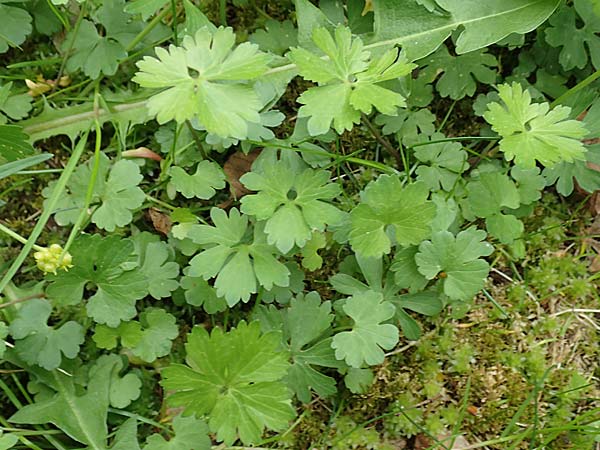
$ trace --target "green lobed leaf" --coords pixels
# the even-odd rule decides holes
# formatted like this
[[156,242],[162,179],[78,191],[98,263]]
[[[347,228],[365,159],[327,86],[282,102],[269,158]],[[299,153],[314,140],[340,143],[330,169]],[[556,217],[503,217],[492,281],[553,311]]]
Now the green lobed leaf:
[[298,45],[298,31],[290,20],[286,20],[281,22],[270,19],[266,21],[264,29],[260,29],[251,34],[249,38],[250,42],[258,45],[261,50],[281,55],[288,51],[290,48]]
[[280,161],[274,164],[263,167],[261,172],[252,171],[243,175],[240,179],[247,189],[258,193],[244,196],[241,200],[241,212],[254,216],[259,220],[265,220],[265,231],[268,243],[274,245],[283,253],[290,251],[294,245],[302,248],[311,237],[313,230],[324,231],[327,224],[335,225],[340,223],[344,217],[342,212],[328,202],[340,194],[340,186],[329,182],[329,173],[308,168],[301,171],[295,171],[286,163]]
[[187,236],[205,248],[193,257],[189,265],[188,275],[194,277],[202,277],[206,280],[215,278],[214,285],[217,291],[217,296],[225,298],[229,306],[233,306],[240,301],[247,302],[252,294],[257,293],[259,285],[268,290],[275,286],[288,286],[290,273],[286,266],[277,260],[273,255],[274,251],[271,247],[261,240],[261,232],[257,229],[254,240],[250,241],[246,234],[248,230],[248,221],[247,216],[242,216],[236,208],[230,209],[229,217],[225,211],[218,208],[211,208],[211,215],[214,225],[190,225]]
[[360,368],[363,364],[372,365],[380,364],[384,359],[384,350],[391,350],[399,340],[398,329],[393,324],[381,324],[394,316],[395,310],[393,304],[383,301],[383,294],[372,291],[355,295],[347,299],[343,307],[344,312],[353,319],[354,323],[351,331],[345,331],[338,333],[333,337],[332,346],[335,350],[335,357],[341,360],[345,360],[348,365],[355,368]]
[[356,368],[350,367],[347,373],[344,378],[344,382],[346,386],[352,393],[357,394],[361,394],[365,393],[372,384],[375,378],[374,374],[370,369],[364,368]]
[[180,286],[176,279],[179,274],[179,264],[173,260],[173,251],[167,243],[159,240],[157,236],[145,232],[134,236],[133,240],[136,252],[139,258],[139,266],[141,271],[145,276],[148,281],[147,289],[149,294],[156,299],[168,297]]
[[590,167],[589,163],[600,165],[600,146],[593,145],[588,147],[585,161],[576,161],[572,163],[563,162],[559,163],[552,167],[545,168],[543,172],[544,177],[548,186],[556,184],[556,189],[561,195],[568,196],[573,192],[575,183],[586,191],[592,193],[600,189],[600,171]]
[[533,168],[537,160],[545,166],[551,166],[560,162],[571,162],[584,159],[585,149],[580,140],[588,133],[580,121],[568,119],[571,109],[560,105],[551,110],[548,103],[532,103],[530,93],[515,82],[511,85],[503,84],[498,87],[500,97],[504,104],[494,102],[490,103],[484,117],[492,126],[492,129],[501,135],[500,148],[508,161],[514,160],[515,164],[526,169]]
[[165,356],[169,354],[171,350],[173,340],[178,336],[179,332],[175,317],[164,310],[165,309],[151,307],[146,309],[140,316],[140,320],[142,327],[139,339],[135,345],[131,347],[132,353],[143,360],[150,363],[154,362],[157,358]]
[[[0,112],[14,120],[20,120],[26,118],[29,112],[32,108],[32,104],[33,98],[26,93],[11,95],[11,89],[14,83],[10,82],[0,86]],[[0,124],[7,118],[0,114]]]
[[442,97],[449,97],[454,100],[473,96],[477,87],[477,82],[484,84],[492,84],[496,81],[497,73],[493,70],[498,64],[496,58],[485,50],[479,50],[455,56],[451,56],[446,46],[442,45],[436,52],[421,61],[421,65],[426,66],[423,72],[425,78],[432,81],[442,74],[436,83],[436,88]]
[[245,445],[259,441],[265,427],[274,430],[283,429],[295,415],[287,389],[282,380],[289,367],[286,353],[278,350],[282,336],[276,332],[261,334],[258,322],[247,324],[242,321],[237,327],[226,333],[216,327],[210,334],[202,327],[195,327],[189,335],[186,347],[186,365],[171,365],[162,371],[162,386],[175,392],[168,398],[169,405],[183,407],[186,414],[208,415],[209,429],[229,446],[239,437]]
[[2,17],[2,28],[0,34],[0,54],[5,52],[11,47],[17,47],[24,42],[26,37],[32,32],[32,19],[28,12],[21,8],[4,4],[0,4],[0,17]]
[[494,248],[484,240],[487,234],[483,231],[470,228],[455,235],[447,231],[441,231],[434,233],[431,239],[420,244],[419,251],[415,256],[419,272],[430,280],[442,273],[441,277],[444,293],[453,300],[469,300],[482,288],[489,271],[489,264],[479,257],[490,255]]
[[15,352],[28,364],[35,364],[47,370],[52,370],[59,367],[63,356],[72,360],[78,355],[80,347],[84,340],[84,328],[78,323],[74,321],[69,321],[56,328],[48,326],[47,322],[51,314],[52,307],[48,301],[41,299],[34,299],[25,303],[19,308],[16,318],[10,325],[10,332],[15,341]]
[[[108,231],[113,231],[117,228],[129,224],[133,219],[133,211],[141,206],[145,199],[145,193],[137,186],[143,179],[138,165],[128,160],[119,160],[110,167],[110,160],[104,153],[100,153],[98,161],[97,177],[93,190],[92,203],[101,203],[93,212],[91,219],[98,227]],[[64,226],[75,222],[84,206],[88,186],[96,160],[92,159],[77,168],[67,184],[66,189],[60,198],[55,216],[57,223]],[[41,193],[48,198],[51,194],[56,183],[52,182]]]
[[596,69],[600,68],[600,38],[598,34],[600,30],[600,17],[594,13],[592,2],[587,0],[574,0],[573,6],[564,6],[549,19],[550,26],[544,30],[546,42],[554,47],[560,47],[559,61],[564,70],[571,70],[575,68],[584,69],[590,59]]
[[189,268],[183,272],[187,274],[181,278],[180,283],[181,288],[184,290],[184,296],[187,303],[194,306],[202,306],[205,311],[209,314],[213,314],[227,310],[227,304],[224,298],[218,296],[214,287],[208,284],[208,282],[201,277],[196,277],[188,276]]
[[167,3],[167,0],[134,0],[129,2],[125,6],[124,11],[130,14],[141,14],[143,21],[147,19],[151,16],[158,10]]
[[318,253],[318,251],[326,246],[327,240],[325,234],[317,232],[313,232],[312,236],[301,250],[302,258],[302,267],[303,267],[310,271],[314,271],[322,267],[323,259]]
[[[139,70],[133,80],[144,87],[166,89],[150,98],[148,108],[151,114],[156,116],[159,123],[164,123],[174,119],[179,123],[195,118],[199,120],[208,132],[224,138],[244,139],[248,134],[249,123],[259,123],[260,101],[253,87],[246,82],[259,78],[267,69],[268,56],[258,50],[258,45],[246,42],[234,48],[235,36],[231,28],[220,28],[213,32],[204,27],[196,32],[195,36],[185,36],[181,48],[171,45],[168,50],[159,47],[155,49],[158,58],[147,56],[137,63]],[[198,74],[192,77],[190,70]]]
[[317,292],[311,292],[306,295],[299,294],[296,298],[292,299],[289,307],[283,310],[262,306],[256,311],[256,316],[260,321],[263,332],[281,330],[283,334],[283,343],[290,352],[292,363],[285,379],[288,385],[294,392],[300,401],[307,403],[311,400],[311,390],[315,391],[320,397],[327,397],[337,392],[335,380],[318,371],[316,367],[339,367],[340,363],[335,357],[328,331],[334,317],[331,313],[331,305],[330,301],[322,302]]
[[140,323],[136,321],[128,321],[126,322],[121,322],[117,327],[113,328],[103,325],[97,325],[92,338],[93,340],[99,348],[111,350],[117,347],[118,341],[120,339],[123,346],[129,348],[136,346],[140,341],[142,337],[142,331]]
[[93,379],[98,371],[102,375],[106,366],[113,367],[109,375],[110,380],[109,397],[109,404],[116,408],[125,408],[133,401],[139,398],[141,391],[142,382],[138,376],[133,373],[128,373],[120,375],[124,368],[123,358],[113,354],[109,355],[103,355],[99,356],[89,370],[89,377]]
[[97,79],[102,74],[108,76],[115,74],[119,65],[119,61],[127,57],[127,52],[122,44],[108,36],[103,36],[99,34],[97,29],[93,22],[83,18],[75,35],[73,30],[67,36],[63,50],[67,50],[72,43],[73,53],[67,61],[66,69],[70,72],[74,72],[81,69],[87,76],[93,79]]
[[471,181],[467,184],[467,189],[468,195],[467,200],[469,209],[475,216],[485,218],[490,217],[501,212],[503,208],[517,209],[520,204],[520,198],[519,191],[515,183],[507,176],[499,172],[487,172],[480,175],[478,179]]
[[163,436],[158,433],[154,433],[148,437],[144,450],[211,450],[211,441],[208,435],[208,428],[205,422],[192,417],[186,417],[178,416],[173,419],[173,428],[176,435],[166,442]]
[[394,280],[398,287],[402,289],[409,289],[409,292],[417,292],[422,291],[424,287],[428,284],[429,280],[426,278],[419,272],[415,257],[418,251],[418,246],[411,246],[401,249],[396,253],[390,269],[394,274]]
[[223,189],[225,186],[225,175],[220,167],[215,163],[210,161],[204,160],[197,165],[195,173],[190,176],[186,171],[180,167],[174,166],[169,169],[170,182],[174,187],[176,191],[181,193],[184,197],[189,199],[194,197],[206,200],[214,196],[217,189]]
[[396,115],[397,107],[406,105],[404,97],[400,94],[383,87],[379,83],[407,75],[416,66],[407,62],[403,55],[399,55],[397,49],[392,49],[376,60],[366,51],[360,38],[353,38],[349,28],[339,25],[332,36],[326,28],[315,28],[311,36],[315,44],[329,59],[324,59],[312,52],[300,47],[293,48],[287,57],[296,64],[300,73],[304,78],[319,84],[319,86],[310,88],[301,94],[297,101],[303,105],[298,112],[298,118],[308,117],[308,131],[313,136],[326,133],[332,125],[338,133],[352,129],[354,124],[359,123],[361,114],[370,114],[375,107],[379,112],[389,115]]
[[[452,192],[461,177],[462,173],[468,168],[467,157],[467,153],[462,149],[462,145],[457,142],[440,142],[437,143],[415,147],[414,152],[414,156],[422,163],[416,168],[417,180],[423,181],[431,191],[437,191],[441,189],[447,192]],[[444,139],[444,135],[440,133],[435,133],[431,135],[431,141]],[[425,143],[427,139],[420,139],[421,143]]]
[[[433,203],[427,200],[429,191],[423,182],[416,182],[403,187],[397,175],[382,175],[375,181],[370,183],[361,194],[361,203],[353,209],[350,215],[351,228],[349,235],[350,243],[354,251],[365,257],[379,257],[390,252],[392,245],[397,243],[403,246],[418,244],[430,235],[430,226],[435,214],[435,207]],[[394,241],[389,237],[393,232]]]
[[63,271],[49,278],[51,282],[46,291],[48,296],[57,303],[63,305],[75,305],[82,301],[84,294],[84,287],[91,282],[90,291],[94,292],[88,299],[86,307],[87,314],[98,323],[104,323],[112,327],[118,326],[120,322],[133,318],[136,314],[135,301],[142,298],[147,294],[147,280],[143,273],[134,265],[129,265],[127,271],[124,267],[124,263],[130,263],[134,248],[133,243],[128,239],[123,239],[115,235],[103,238],[99,235],[83,235],[76,239],[70,249],[73,259],[73,267],[68,272]]
[[376,124],[383,126],[382,130],[385,135],[396,133],[399,141],[408,146],[419,142],[421,135],[430,136],[434,134],[435,130],[435,115],[428,110],[424,108],[415,110],[409,109],[403,110],[399,110],[396,116],[378,115],[375,120]]

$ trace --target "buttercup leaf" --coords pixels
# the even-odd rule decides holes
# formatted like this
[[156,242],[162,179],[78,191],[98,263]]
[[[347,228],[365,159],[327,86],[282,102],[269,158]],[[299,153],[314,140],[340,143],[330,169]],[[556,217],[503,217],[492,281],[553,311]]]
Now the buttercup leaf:
[[420,273],[430,280],[443,273],[441,277],[444,293],[452,299],[459,300],[468,300],[476,294],[483,286],[489,271],[489,264],[479,257],[490,255],[494,249],[491,245],[483,241],[487,234],[483,231],[470,228],[455,235],[447,231],[441,231],[433,234],[431,241],[426,241],[421,244],[415,258]]
[[534,167],[537,161],[546,166],[551,166],[560,162],[571,162],[584,159],[585,149],[580,140],[587,134],[586,130],[580,121],[568,119],[570,112],[570,108],[563,106],[557,106],[551,111],[548,103],[532,103],[530,94],[517,83],[511,85],[503,84],[498,87],[503,106],[496,102],[490,103],[484,117],[501,136],[500,147],[508,161],[514,160],[516,165],[526,169]]
[[284,428],[295,413],[291,405],[290,395],[282,380],[288,369],[287,354],[277,350],[281,338],[277,331],[261,335],[259,323],[242,323],[227,333],[217,328],[210,335],[202,327],[195,327],[188,337],[186,348],[186,365],[171,365],[162,371],[163,387],[175,391],[168,400],[171,405],[184,407],[185,414],[208,415],[209,428],[227,445],[231,445],[238,437],[247,445],[258,441],[265,427],[276,430]]
[[[174,119],[180,123],[195,118],[199,120],[207,131],[223,138],[243,139],[247,136],[249,123],[260,123],[259,111],[261,104],[258,96],[251,85],[246,84],[248,80],[255,80],[267,70],[268,56],[258,50],[258,45],[246,42],[234,47],[236,37],[230,28],[220,28],[213,32],[206,27],[197,31],[194,36],[185,36],[181,48],[171,45],[168,50],[160,47],[155,48],[157,58],[147,56],[136,64],[140,70],[133,79],[143,87],[167,89],[150,98],[147,109],[156,116],[159,123],[164,123]],[[197,75],[192,77],[191,70]]]
[[[424,182],[417,182],[403,187],[398,177],[394,175],[382,175],[375,181],[370,183],[361,194],[361,202],[350,214],[351,227],[349,235],[350,244],[355,251],[365,257],[379,257],[390,252],[391,248],[396,242],[402,246],[418,244],[430,235],[430,225],[435,214],[435,207],[433,203],[427,200],[429,192]],[[389,237],[392,232],[394,236],[395,242]]]
[[331,345],[335,350],[335,354],[338,359],[344,359],[350,367],[360,368],[363,364],[372,365],[380,364],[384,358],[384,350],[391,350],[398,342],[399,336],[397,327],[391,324],[381,323],[393,318],[395,311],[394,305],[388,302],[383,301],[383,294],[372,291],[367,291],[347,299],[343,307],[345,313],[354,320],[352,331],[346,331],[335,334]]
[[312,38],[315,44],[329,59],[324,60],[314,53],[298,47],[291,50],[289,57],[298,67],[300,74],[305,78],[318,83],[318,87],[309,88],[297,99],[303,105],[299,110],[298,117],[309,117],[308,130],[312,136],[326,133],[332,125],[338,133],[352,129],[353,125],[359,122],[361,113],[370,114],[375,107],[379,112],[389,115],[396,115],[397,107],[407,105],[402,95],[381,86],[378,83],[407,75],[416,65],[408,63],[394,48],[377,59],[372,59],[370,53],[366,51],[360,38],[353,38],[350,29],[339,25],[332,36],[326,28],[316,28],[313,32]]

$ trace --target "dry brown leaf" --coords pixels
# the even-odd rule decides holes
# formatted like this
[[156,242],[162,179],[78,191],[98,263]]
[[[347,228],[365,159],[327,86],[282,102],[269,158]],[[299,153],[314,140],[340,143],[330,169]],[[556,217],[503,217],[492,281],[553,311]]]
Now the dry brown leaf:
[[600,272],[600,255],[596,255],[596,256],[592,261],[592,262],[589,267],[589,271],[592,273],[595,273]]
[[596,191],[591,197],[589,201],[589,208],[591,213],[595,216],[600,216],[600,191]]
[[430,439],[426,435],[422,434],[418,434],[415,438],[414,446],[414,450],[423,450],[428,449],[431,447],[432,443]]
[[[469,448],[470,446],[469,442],[461,435],[459,435],[454,438],[453,444],[450,450],[463,450]],[[453,441],[450,434],[442,434],[437,437],[438,441],[444,442],[448,444]]]
[[166,214],[157,209],[152,207],[147,210],[147,213],[155,229],[156,230],[165,235],[166,235],[170,232],[172,225],[172,221],[170,217]]
[[230,190],[232,197],[236,200],[250,193],[239,180],[245,173],[250,172],[253,163],[260,153],[262,149],[254,149],[248,154],[238,151],[232,154],[224,164],[224,171],[230,185]]

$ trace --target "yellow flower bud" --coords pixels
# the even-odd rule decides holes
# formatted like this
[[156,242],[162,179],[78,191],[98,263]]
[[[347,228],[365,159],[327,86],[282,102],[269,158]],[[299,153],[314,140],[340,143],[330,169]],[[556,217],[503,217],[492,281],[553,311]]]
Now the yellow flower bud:
[[67,270],[72,267],[72,256],[67,251],[63,256],[61,261],[61,257],[63,250],[61,246],[57,244],[53,244],[50,246],[34,253],[34,257],[38,268],[43,272],[56,274],[57,269]]

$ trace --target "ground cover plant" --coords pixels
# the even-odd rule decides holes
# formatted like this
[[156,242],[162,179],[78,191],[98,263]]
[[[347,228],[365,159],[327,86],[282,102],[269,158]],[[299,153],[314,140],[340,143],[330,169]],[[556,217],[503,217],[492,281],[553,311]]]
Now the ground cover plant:
[[600,447],[599,369],[600,175],[600,2],[589,0],[325,0],[233,1],[151,0],[0,0],[0,449],[186,450],[264,448],[321,449],[596,449]]

